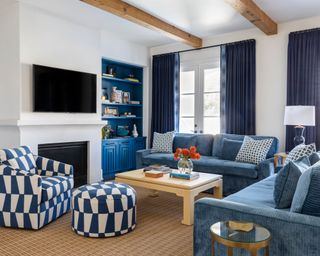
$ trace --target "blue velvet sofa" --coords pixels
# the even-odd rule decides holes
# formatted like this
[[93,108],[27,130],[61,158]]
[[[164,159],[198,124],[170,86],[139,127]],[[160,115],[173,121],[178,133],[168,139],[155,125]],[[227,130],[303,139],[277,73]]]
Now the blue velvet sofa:
[[[204,256],[211,255],[211,241],[210,226],[215,223],[220,221],[235,220],[250,221],[261,225],[265,227],[271,232],[272,238],[270,248],[270,255],[275,256],[316,256],[320,255],[320,245],[319,241],[320,235],[320,217],[316,217],[308,215],[290,212],[290,209],[275,209],[273,194],[274,183],[276,175],[273,175],[240,191],[221,200],[206,198],[196,201],[195,206],[194,237],[194,256]],[[220,256],[227,255],[226,249],[223,245],[215,244],[215,255]],[[250,255],[247,252],[234,249],[234,256]],[[258,255],[264,255],[261,249]]]
[[[219,174],[223,175],[223,194],[226,196],[234,193],[269,176],[274,173],[274,155],[278,150],[278,146],[279,142],[277,138],[264,136],[250,136],[255,139],[260,139],[273,138],[273,143],[267,155],[267,159],[259,164],[258,165],[234,161],[237,151],[236,153],[232,147],[227,152],[223,152],[224,139],[243,142],[244,136],[242,135],[224,134],[213,135],[205,134],[184,134],[180,133],[175,135],[173,143],[173,153],[177,147],[178,148],[189,147],[193,145],[197,146],[197,148],[201,155],[201,159],[194,161],[194,171],[209,173]],[[177,168],[177,162],[173,158],[173,154],[152,152],[151,148],[146,150],[139,150],[136,154],[136,164],[137,168],[142,168],[154,164],[159,164],[166,165],[172,168]]]

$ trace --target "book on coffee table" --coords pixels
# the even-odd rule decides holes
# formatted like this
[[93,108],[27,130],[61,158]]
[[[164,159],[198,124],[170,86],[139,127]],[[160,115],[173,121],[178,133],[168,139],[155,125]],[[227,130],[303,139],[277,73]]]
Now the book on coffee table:
[[171,178],[175,178],[189,180],[194,180],[200,177],[199,173],[197,172],[186,173],[175,172],[171,172],[170,175]]
[[168,166],[162,165],[151,165],[149,166],[144,168],[144,172],[153,170],[154,171],[158,171],[164,173],[164,174],[172,172],[171,171],[171,170]]

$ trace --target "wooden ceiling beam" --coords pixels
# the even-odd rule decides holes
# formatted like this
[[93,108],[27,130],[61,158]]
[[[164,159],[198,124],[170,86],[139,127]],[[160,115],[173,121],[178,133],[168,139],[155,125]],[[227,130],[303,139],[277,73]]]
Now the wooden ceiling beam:
[[166,35],[171,38],[189,45],[193,47],[198,48],[202,47],[202,39],[197,37],[174,26],[148,13],[125,2],[120,0],[79,0],[81,1],[118,16],[153,30],[158,31]]
[[277,23],[272,20],[253,0],[224,0],[229,4],[243,16],[247,19],[266,34],[268,35],[272,35],[277,34]]

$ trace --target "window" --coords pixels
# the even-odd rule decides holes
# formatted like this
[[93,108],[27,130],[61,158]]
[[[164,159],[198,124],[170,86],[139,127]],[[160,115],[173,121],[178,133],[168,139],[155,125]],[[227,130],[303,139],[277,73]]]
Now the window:
[[181,63],[180,84],[180,124],[179,131],[185,133],[203,133],[216,134],[220,132],[220,71],[219,60],[214,63],[204,64]]

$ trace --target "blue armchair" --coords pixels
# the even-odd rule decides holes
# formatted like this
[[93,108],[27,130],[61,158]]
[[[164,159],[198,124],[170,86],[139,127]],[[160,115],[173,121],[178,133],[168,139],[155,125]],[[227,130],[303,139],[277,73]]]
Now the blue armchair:
[[73,166],[38,156],[34,156],[27,146],[23,146],[19,148],[0,150],[0,226],[30,229],[39,229],[69,211],[71,199],[71,193],[73,186]]

